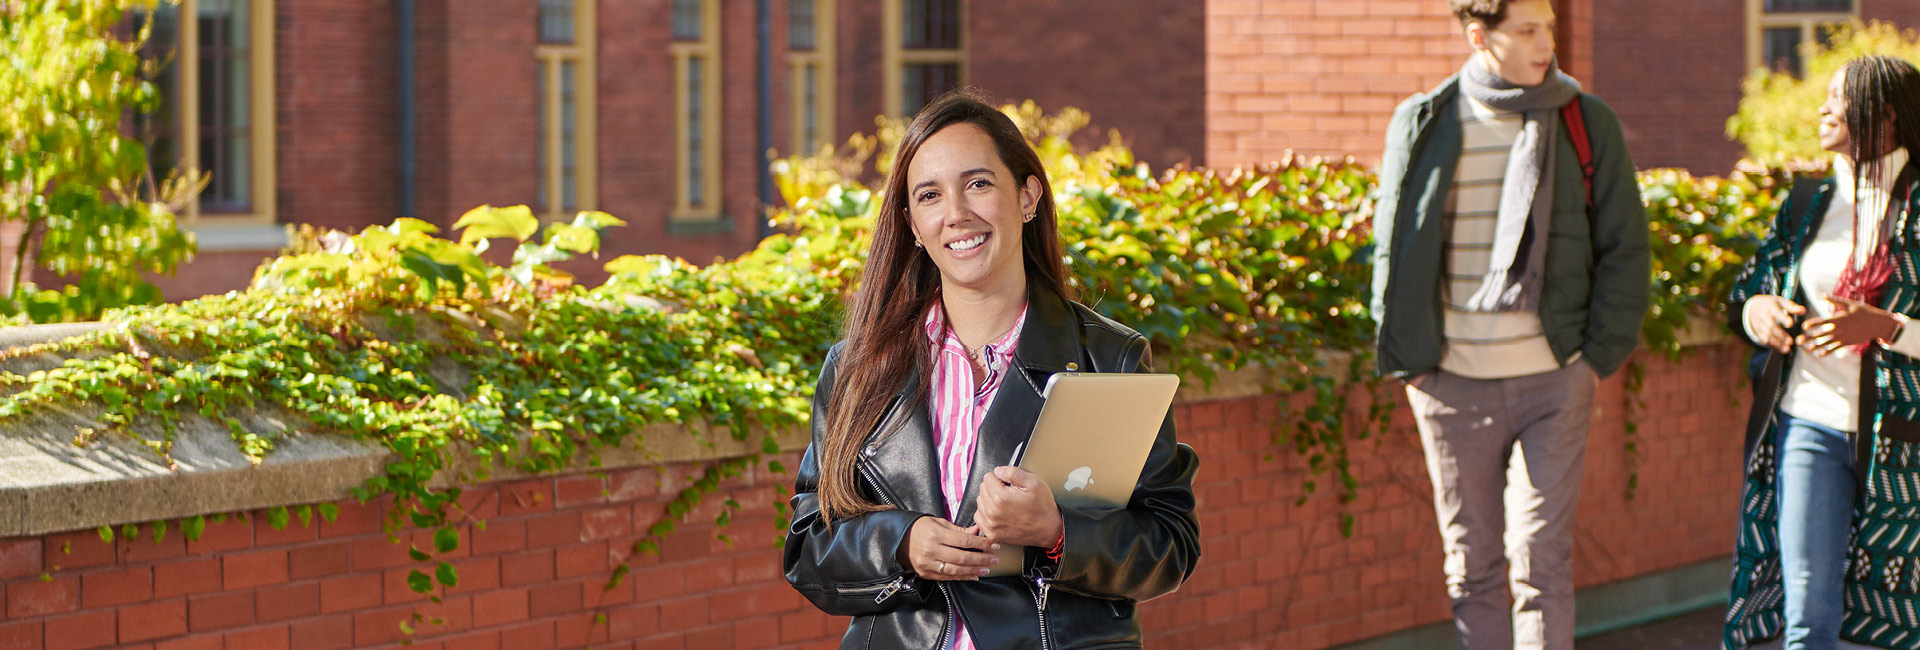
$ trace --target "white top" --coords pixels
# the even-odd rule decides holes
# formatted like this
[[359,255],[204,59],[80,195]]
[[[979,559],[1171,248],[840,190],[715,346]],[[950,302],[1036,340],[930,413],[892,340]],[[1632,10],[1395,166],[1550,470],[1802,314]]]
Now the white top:
[[[1855,164],[1845,156],[1836,156],[1834,164],[1836,191],[1818,231],[1802,256],[1798,269],[1800,286],[1809,302],[1807,320],[1831,316],[1834,312],[1826,299],[1847,264],[1851,247],[1860,247],[1855,263],[1864,264],[1876,239],[1868,236],[1856,242],[1853,236],[1854,204],[1860,202],[1861,229],[1876,233],[1890,197],[1887,189],[1908,161],[1908,151],[1899,149],[1889,154],[1879,177],[1859,188]],[[1846,348],[1823,357],[1801,350],[1797,351],[1779,409],[1785,414],[1842,431],[1855,431],[1858,420],[1860,357]],[[1894,352],[1920,358],[1920,337],[1905,329],[1888,347]],[[1742,320],[1751,339],[1758,338],[1744,312]]]
[[1547,372],[1561,367],[1546,340],[1537,312],[1470,312],[1459,309],[1455,299],[1471,296],[1487,273],[1497,228],[1498,212],[1511,150],[1525,122],[1521,113],[1499,112],[1462,94],[1458,97],[1464,143],[1442,221],[1448,233],[1445,257],[1447,280],[1443,285],[1444,348],[1439,368],[1455,375],[1480,379],[1512,378]]

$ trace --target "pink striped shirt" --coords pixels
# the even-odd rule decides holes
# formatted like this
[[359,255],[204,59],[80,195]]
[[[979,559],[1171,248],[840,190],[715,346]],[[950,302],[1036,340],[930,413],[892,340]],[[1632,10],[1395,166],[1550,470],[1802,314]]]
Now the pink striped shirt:
[[[966,493],[979,438],[979,427],[1010,366],[1019,335],[1027,314],[1025,306],[1011,328],[997,340],[982,347],[979,354],[987,371],[984,381],[977,381],[965,346],[947,326],[943,306],[936,304],[928,313],[925,320],[926,333],[933,352],[930,403],[930,416],[934,439],[939,454],[940,480],[949,520],[958,511]],[[955,609],[956,634],[949,647],[955,650],[976,650],[970,634]]]

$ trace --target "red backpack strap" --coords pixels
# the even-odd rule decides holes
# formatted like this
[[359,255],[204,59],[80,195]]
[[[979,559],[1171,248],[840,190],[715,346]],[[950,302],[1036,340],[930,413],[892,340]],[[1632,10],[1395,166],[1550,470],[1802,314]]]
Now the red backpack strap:
[[1586,204],[1588,208],[1593,208],[1593,181],[1596,171],[1590,137],[1584,120],[1581,97],[1577,97],[1561,109],[1562,120],[1567,129],[1577,154],[1586,193]]

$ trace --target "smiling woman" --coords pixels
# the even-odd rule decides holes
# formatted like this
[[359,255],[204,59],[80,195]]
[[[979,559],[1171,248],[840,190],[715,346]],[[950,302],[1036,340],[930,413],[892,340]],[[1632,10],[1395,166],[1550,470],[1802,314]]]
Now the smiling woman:
[[[1031,473],[1003,464],[1028,437],[1039,414],[1041,386],[1058,371],[1141,372],[1150,369],[1146,337],[1071,301],[1052,193],[1040,159],[1008,116],[970,96],[948,96],[928,106],[910,124],[890,174],[860,286],[849,305],[845,340],[830,351],[815,392],[811,443],[799,470],[784,557],[788,581],[824,612],[855,616],[845,638],[849,647],[985,648],[1012,647],[1138,647],[1142,638],[1133,603],[1173,592],[1191,573],[1200,553],[1191,484],[1198,460],[1191,448],[1176,441],[1171,418],[1163,422],[1126,508],[1087,511],[1056,503],[1048,486]],[[1016,575],[985,578],[1002,543],[1028,547]]]
[[1920,316],[1915,261],[1920,252],[1914,217],[1919,210],[1920,170],[1908,158],[1920,143],[1920,71],[1901,59],[1871,55],[1850,62],[1834,75],[1817,117],[1821,145],[1835,154],[1832,178],[1800,181],[1779,209],[1776,224],[1737,282],[1728,302],[1731,329],[1749,341],[1766,361],[1754,383],[1756,402],[1747,426],[1747,477],[1724,647],[1739,648],[1781,634],[1788,648],[1832,648],[1839,639],[1882,647],[1904,647],[1920,629],[1911,613],[1920,596],[1920,574],[1901,568],[1917,560],[1912,536],[1884,534],[1910,525],[1914,500],[1906,489],[1920,474],[1920,403],[1910,388],[1920,382],[1920,339],[1907,324]]

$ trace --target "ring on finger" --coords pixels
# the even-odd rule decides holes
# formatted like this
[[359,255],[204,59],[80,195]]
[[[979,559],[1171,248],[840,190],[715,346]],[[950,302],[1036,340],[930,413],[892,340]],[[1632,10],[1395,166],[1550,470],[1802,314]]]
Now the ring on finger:
[[942,574],[946,573],[947,562],[941,561],[940,566],[937,572]]

